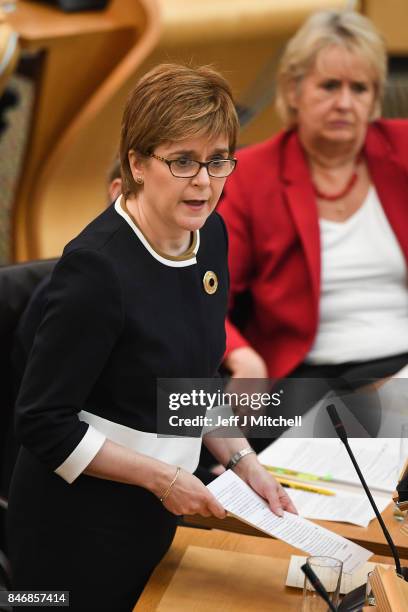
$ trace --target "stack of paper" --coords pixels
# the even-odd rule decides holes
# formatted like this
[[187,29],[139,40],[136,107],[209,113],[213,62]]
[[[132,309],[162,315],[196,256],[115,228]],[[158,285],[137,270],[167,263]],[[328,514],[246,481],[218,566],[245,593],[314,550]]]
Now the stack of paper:
[[[287,491],[301,515],[307,518],[350,523],[365,527],[375,518],[375,514],[361,486],[360,482],[342,442],[336,439],[319,439],[307,438],[303,439],[281,438],[257,455],[260,462],[266,466],[272,466],[306,474],[311,474],[325,480],[324,488],[335,492],[335,496],[325,496],[289,489]],[[392,502],[390,494],[395,487],[398,458],[394,440],[382,439],[354,439],[349,441],[368,483],[380,513]]]
[[373,553],[354,543],[299,516],[286,512],[282,518],[276,516],[270,509],[266,501],[257,494],[231,470],[228,470],[207,486],[221,504],[230,514],[270,535],[282,540],[314,556],[331,556],[343,561],[343,572],[351,573],[364,563]]
[[[335,482],[361,486],[358,478],[343,443],[337,439],[315,439],[311,438],[297,439],[280,438],[257,456],[263,465],[277,466],[313,474]],[[377,490],[391,493],[395,489],[398,471],[398,450],[396,446],[396,440],[376,439],[351,439],[349,443],[369,487]]]
[[[375,518],[375,514],[365,494],[363,493],[351,493],[337,490],[332,487],[324,487],[335,492],[335,496],[330,496],[287,488],[285,490],[292,500],[298,511],[300,516],[311,519],[351,523],[363,527],[367,527],[370,521]],[[380,512],[380,513],[389,505],[390,501],[389,495],[377,494],[373,496]]]

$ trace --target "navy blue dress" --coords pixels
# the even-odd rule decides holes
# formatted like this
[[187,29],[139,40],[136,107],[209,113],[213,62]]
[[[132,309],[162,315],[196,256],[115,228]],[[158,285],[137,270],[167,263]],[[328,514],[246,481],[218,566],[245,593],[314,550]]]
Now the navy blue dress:
[[[169,258],[155,251],[122,207],[119,199],[67,246],[52,275],[43,319],[37,332],[17,402],[16,426],[18,438],[22,445],[11,484],[8,518],[9,547],[16,590],[70,590],[71,611],[97,610],[128,611],[132,609],[152,571],[170,546],[176,529],[177,517],[168,512],[156,497],[146,489],[84,475],[83,471],[107,438],[193,472],[199,460],[200,439],[184,445],[174,440],[158,440],[156,433],[156,378],[210,378],[216,375],[225,347],[224,323],[228,294],[227,241],[224,224],[216,212],[211,215],[202,229],[196,233],[189,253],[180,258]],[[217,274],[218,289],[212,296],[204,290],[203,277],[209,269]]]

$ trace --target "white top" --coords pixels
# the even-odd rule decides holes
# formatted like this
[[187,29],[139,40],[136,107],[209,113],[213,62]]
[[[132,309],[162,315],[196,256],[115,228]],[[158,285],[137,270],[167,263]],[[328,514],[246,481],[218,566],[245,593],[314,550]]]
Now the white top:
[[309,364],[337,364],[352,361],[365,361],[408,352],[408,307],[407,266],[401,249],[385,215],[374,187],[372,185],[362,206],[347,221],[339,223],[320,219],[321,252],[321,287],[319,327],[315,341],[306,359]]

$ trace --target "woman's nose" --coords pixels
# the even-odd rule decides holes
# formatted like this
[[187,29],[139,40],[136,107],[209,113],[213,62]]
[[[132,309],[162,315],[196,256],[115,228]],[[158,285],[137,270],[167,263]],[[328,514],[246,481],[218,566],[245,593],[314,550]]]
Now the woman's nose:
[[204,166],[202,166],[196,176],[192,179],[195,184],[204,185],[206,185],[210,183],[210,177],[208,173],[208,169]]
[[352,103],[352,96],[350,88],[347,84],[344,84],[339,90],[337,98],[337,103],[340,108],[342,108],[346,109],[350,107]]

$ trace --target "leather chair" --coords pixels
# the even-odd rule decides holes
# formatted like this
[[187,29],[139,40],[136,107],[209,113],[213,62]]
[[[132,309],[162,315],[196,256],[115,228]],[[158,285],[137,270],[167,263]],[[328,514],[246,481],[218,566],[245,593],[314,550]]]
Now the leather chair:
[[16,330],[20,319],[28,303],[30,298],[40,281],[51,272],[57,259],[50,259],[10,265],[0,267],[0,368],[2,383],[0,387],[0,510],[0,551],[5,549],[4,519],[7,506],[7,498],[10,479],[15,460],[17,449],[13,431],[13,410],[18,388],[18,382],[12,358]]

